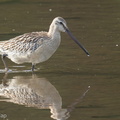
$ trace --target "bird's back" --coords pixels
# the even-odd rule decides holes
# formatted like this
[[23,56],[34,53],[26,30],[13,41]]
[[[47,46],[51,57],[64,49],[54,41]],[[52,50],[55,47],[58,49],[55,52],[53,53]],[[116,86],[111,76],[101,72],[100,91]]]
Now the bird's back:
[[[7,41],[1,41],[0,44],[0,54],[3,55],[1,54],[6,54],[9,56],[6,56],[14,62],[19,64],[22,63],[27,62],[31,62],[34,60],[32,59],[31,61],[32,54],[34,54],[33,56],[33,58],[35,54],[34,53],[38,49],[43,46],[43,45],[45,42],[50,40],[50,38],[47,34],[47,32],[30,32],[32,33],[28,33],[18,36]],[[39,59],[38,61],[40,61]]]
[[47,32],[30,32],[32,33],[28,33],[18,36],[7,41],[1,41],[0,44],[0,53],[7,53],[12,52],[19,53],[23,54],[21,53],[31,52],[31,53],[35,51],[40,45],[42,45],[43,40],[49,39],[47,35]]

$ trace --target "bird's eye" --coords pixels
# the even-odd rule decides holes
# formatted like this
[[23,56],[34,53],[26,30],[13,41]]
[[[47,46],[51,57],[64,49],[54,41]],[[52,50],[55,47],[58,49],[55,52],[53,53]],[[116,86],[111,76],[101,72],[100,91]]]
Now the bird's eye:
[[60,22],[58,23],[62,24],[64,23]]

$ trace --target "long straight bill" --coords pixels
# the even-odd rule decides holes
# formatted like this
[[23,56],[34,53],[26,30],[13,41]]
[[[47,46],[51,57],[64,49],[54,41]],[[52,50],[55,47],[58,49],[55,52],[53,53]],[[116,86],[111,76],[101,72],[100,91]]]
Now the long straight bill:
[[82,50],[88,55],[86,56],[90,56],[90,55],[86,49],[84,47],[72,34],[64,25],[65,24],[62,24],[68,35],[78,44],[81,49],[82,47]]
[[84,47],[72,34],[67,28],[66,30],[67,34],[74,40],[85,53],[89,56],[90,56],[90,55],[86,49]]

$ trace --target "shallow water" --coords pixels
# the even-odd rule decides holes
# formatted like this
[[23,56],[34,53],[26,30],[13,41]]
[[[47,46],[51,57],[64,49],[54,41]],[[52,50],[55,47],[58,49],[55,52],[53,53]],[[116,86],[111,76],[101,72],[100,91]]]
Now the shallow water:
[[[67,119],[72,120],[98,120],[96,119],[105,120],[113,120],[120,119],[120,101],[119,103],[120,95],[120,91],[119,87],[120,83],[120,56],[119,58],[120,50],[120,36],[119,32],[120,24],[120,0],[109,0],[104,1],[96,0],[73,0],[75,1],[69,0],[52,0],[50,1],[46,0],[42,1],[38,0],[0,0],[0,40],[6,40],[16,36],[27,32],[44,30],[47,31],[51,22],[53,18],[57,16],[61,16],[66,19],[70,30],[76,37],[85,47],[90,53],[90,57],[86,56],[84,52],[64,33],[62,33],[62,40],[61,45],[53,56],[47,61],[43,63],[38,64],[35,71],[36,77],[33,76],[30,70],[32,64],[26,64],[18,65],[13,63],[9,60],[7,60],[8,66],[12,70],[5,79],[4,74],[4,67],[2,61],[0,61],[0,82],[1,86],[9,88],[11,84],[14,85],[12,81],[22,82],[22,85],[18,84],[13,87],[15,90],[19,85],[26,86],[26,84],[30,87],[35,84],[34,81],[39,81],[40,88],[38,87],[30,89],[38,89],[34,91],[40,92],[40,96],[46,96],[46,101],[52,100],[58,102],[53,102],[55,106],[59,106],[61,110],[67,110],[72,105],[71,112],[67,111],[67,115],[58,111],[58,115],[63,120]],[[53,119],[53,112],[50,111],[50,108],[36,108],[36,106],[30,106],[12,101],[12,103],[0,96],[0,119],[4,118],[10,120],[37,120],[41,119],[44,120]],[[44,84],[40,82],[42,78],[52,87],[48,89],[41,84]],[[88,85],[92,87],[90,89],[82,99],[83,93],[88,89]],[[52,91],[55,92],[58,97],[52,94]],[[33,81],[30,84],[29,81]],[[37,101],[33,104],[37,103]]]

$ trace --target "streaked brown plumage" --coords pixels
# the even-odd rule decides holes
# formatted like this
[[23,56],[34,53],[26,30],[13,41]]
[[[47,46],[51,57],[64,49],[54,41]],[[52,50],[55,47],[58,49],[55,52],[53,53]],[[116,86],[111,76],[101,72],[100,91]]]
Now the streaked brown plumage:
[[74,36],[72,36],[72,35],[68,29],[66,22],[62,17],[56,17],[52,22],[51,24],[48,32],[33,32],[24,34],[11,39],[7,41],[1,41],[0,44],[0,53],[2,56],[2,58],[6,71],[8,71],[8,68],[5,61],[5,57],[7,57],[12,61],[18,64],[27,63],[32,63],[32,71],[34,71],[34,66],[38,63],[48,60],[54,53],[56,51],[60,44],[61,40],[60,32],[67,32],[74,41],[85,51],[88,56],[89,54],[85,48],[76,40]]

